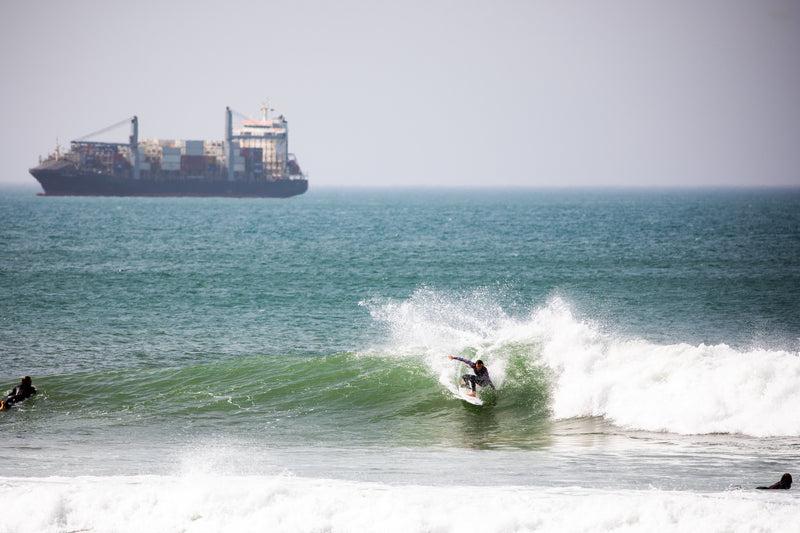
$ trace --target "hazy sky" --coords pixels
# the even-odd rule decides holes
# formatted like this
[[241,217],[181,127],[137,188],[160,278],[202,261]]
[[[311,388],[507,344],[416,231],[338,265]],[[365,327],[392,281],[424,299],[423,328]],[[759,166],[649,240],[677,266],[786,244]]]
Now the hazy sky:
[[[0,9],[0,103],[0,183],[36,183],[26,170],[56,146],[138,114],[141,138],[224,139],[224,107],[255,116],[266,97],[289,120],[291,148],[314,186],[691,186],[800,185],[800,2],[794,0],[663,0],[395,1],[339,0],[330,2],[297,0],[226,1],[52,1],[4,0]],[[122,128],[118,140],[125,142],[128,130]]]

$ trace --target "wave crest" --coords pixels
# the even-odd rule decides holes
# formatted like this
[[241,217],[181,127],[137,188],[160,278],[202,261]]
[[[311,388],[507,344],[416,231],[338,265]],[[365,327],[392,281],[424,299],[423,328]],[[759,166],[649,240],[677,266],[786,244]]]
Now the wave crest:
[[800,400],[800,358],[796,352],[762,349],[738,350],[726,345],[657,344],[641,339],[631,339],[604,332],[592,322],[575,317],[567,301],[555,295],[545,305],[520,316],[511,316],[497,303],[498,298],[485,289],[457,295],[422,287],[405,301],[372,299],[365,302],[374,320],[385,324],[389,332],[389,345],[384,352],[394,355],[421,355],[427,366],[445,387],[452,388],[459,370],[445,356],[450,353],[485,360],[501,396],[511,393],[518,397],[521,391],[540,404],[545,401],[552,418],[603,417],[616,425],[630,429],[688,434],[731,433],[759,436],[800,436],[800,422],[793,409]]

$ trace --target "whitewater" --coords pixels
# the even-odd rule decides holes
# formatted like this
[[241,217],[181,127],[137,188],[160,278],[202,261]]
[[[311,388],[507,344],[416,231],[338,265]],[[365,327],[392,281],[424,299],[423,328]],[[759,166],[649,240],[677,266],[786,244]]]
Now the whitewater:
[[[302,531],[463,531],[465,522],[482,531],[714,531],[779,531],[777,524],[793,523],[797,515],[798,499],[740,492],[698,495],[684,492],[642,491],[604,491],[575,488],[494,487],[489,491],[478,491],[473,487],[391,486],[381,484],[287,477],[199,477],[190,475],[178,478],[51,478],[35,483],[9,479],[6,483],[21,492],[19,506],[4,515],[5,531],[171,531],[204,532],[232,530],[289,532]],[[478,502],[464,501],[464,494],[478,493]],[[481,513],[470,512],[473,505],[480,505]],[[23,512],[37,509],[35,515]]]

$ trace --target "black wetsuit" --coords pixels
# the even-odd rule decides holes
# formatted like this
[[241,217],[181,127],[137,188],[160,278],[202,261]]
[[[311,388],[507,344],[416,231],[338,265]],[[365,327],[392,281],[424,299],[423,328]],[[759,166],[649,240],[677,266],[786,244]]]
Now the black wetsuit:
[[481,369],[477,369],[474,362],[458,357],[453,357],[453,359],[463,362],[472,368],[475,374],[465,374],[461,377],[465,384],[470,384],[473,392],[476,390],[476,385],[480,385],[482,387],[489,386],[493,389],[496,389],[489,376],[488,370],[484,364]]
[[28,398],[37,392],[35,388],[31,385],[24,385],[22,384],[15,387],[2,401],[2,408],[7,408]]
[[791,488],[792,483],[792,479],[790,475],[784,475],[780,481],[768,487],[757,487],[757,489],[780,489],[787,490]]

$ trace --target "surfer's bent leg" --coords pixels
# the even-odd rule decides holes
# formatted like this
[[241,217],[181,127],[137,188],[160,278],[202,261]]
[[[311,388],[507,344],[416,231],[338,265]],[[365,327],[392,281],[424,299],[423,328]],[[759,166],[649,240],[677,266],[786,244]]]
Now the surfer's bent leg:
[[470,385],[471,383],[471,388],[474,393],[476,390],[476,378],[474,375],[470,374],[464,374],[461,379],[465,382],[463,383]]

